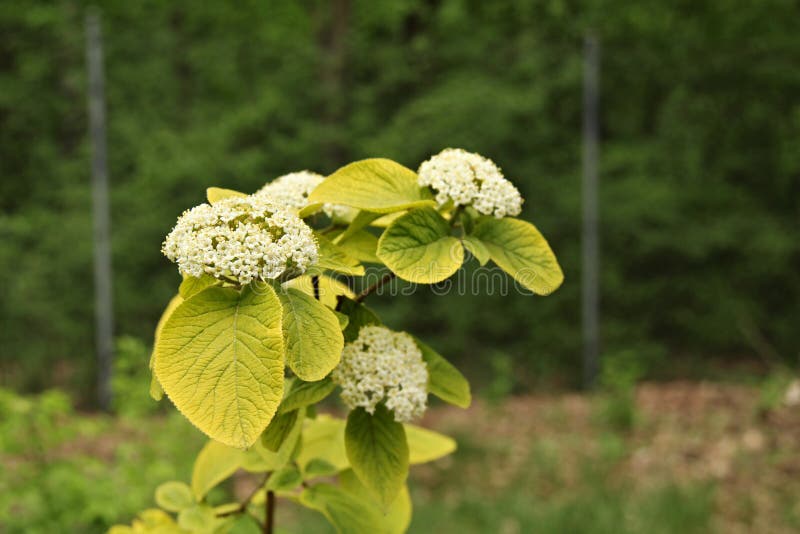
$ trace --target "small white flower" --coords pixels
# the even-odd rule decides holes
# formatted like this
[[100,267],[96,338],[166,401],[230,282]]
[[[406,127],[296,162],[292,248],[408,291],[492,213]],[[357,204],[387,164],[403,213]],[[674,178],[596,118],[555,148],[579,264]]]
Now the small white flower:
[[360,329],[358,337],[354,342],[346,344],[342,353],[341,363],[331,373],[332,380],[342,387],[341,398],[351,410],[361,406],[370,414],[374,413],[376,406],[384,400],[386,407],[394,412],[395,421],[407,422],[421,416],[426,409],[428,372],[420,350],[411,336],[405,333],[394,332],[382,326],[365,326]]
[[[277,202],[294,211],[298,211],[306,207],[308,203],[308,197],[311,193],[324,179],[322,175],[305,170],[287,174],[279,177],[268,183],[254,194],[259,195],[267,194]],[[325,203],[322,208],[324,213],[333,219],[349,221],[355,216],[356,210],[348,206]]]
[[515,216],[520,213],[523,200],[517,188],[505,178],[494,162],[478,154],[467,152],[461,149],[448,148],[421,164],[418,171],[418,181],[420,185],[432,187],[436,194],[436,199],[440,206],[451,200],[456,206],[471,205],[480,213],[501,218],[508,215]]
[[184,212],[179,218],[176,225],[166,238],[162,247],[162,254],[177,264],[181,274],[198,277],[205,273],[220,279],[233,279],[244,285],[254,280],[287,278],[300,275],[318,261],[318,248],[311,229],[291,211],[283,207],[266,195],[252,195],[247,197],[232,197],[224,199],[212,205],[202,204]]

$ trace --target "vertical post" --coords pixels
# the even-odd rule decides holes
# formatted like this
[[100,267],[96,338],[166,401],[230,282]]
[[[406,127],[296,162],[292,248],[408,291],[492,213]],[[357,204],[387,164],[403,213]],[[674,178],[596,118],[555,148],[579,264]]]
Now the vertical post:
[[95,317],[96,321],[97,381],[98,402],[102,409],[109,410],[111,405],[111,381],[113,350],[113,315],[111,270],[110,225],[105,121],[104,80],[102,42],[99,13],[93,11],[86,14],[85,20],[86,42],[86,57],[88,69],[88,101],[92,157],[91,161],[93,217],[94,260]]
[[583,337],[583,380],[585,388],[590,388],[594,385],[599,369],[599,291],[598,287],[599,257],[598,214],[598,115],[599,46],[597,38],[590,34],[585,37],[584,46],[583,106],[582,205],[583,209],[582,270],[582,315]]

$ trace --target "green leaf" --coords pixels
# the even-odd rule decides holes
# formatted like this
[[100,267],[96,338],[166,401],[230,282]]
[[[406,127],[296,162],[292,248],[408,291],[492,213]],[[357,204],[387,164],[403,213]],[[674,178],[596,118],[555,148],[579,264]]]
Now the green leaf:
[[334,312],[336,316],[339,321],[340,327],[340,329],[344,331],[344,330],[347,326],[349,323],[349,317],[346,315],[336,311],[334,311]]
[[214,533],[216,525],[222,521],[216,518],[213,508],[204,504],[200,504],[189,508],[183,509],[178,516],[178,525],[183,529],[196,534],[210,534]]
[[485,217],[480,219],[473,231],[473,236],[481,240],[488,250],[493,261],[501,268],[526,288],[539,295],[548,295],[557,289],[563,281],[564,276],[555,256],[544,237],[533,225],[525,221],[508,217],[500,219]]
[[299,378],[306,381],[317,381],[325,377],[340,361],[344,341],[339,321],[333,311],[310,296],[296,289],[288,288],[280,290],[279,297],[283,307],[283,328],[285,343],[286,363]]
[[199,501],[214,487],[229,477],[243,465],[245,453],[241,450],[234,448],[213,440],[209,440],[197,456],[193,469],[191,483],[191,489],[195,499]]
[[271,420],[283,396],[284,364],[281,322],[282,308],[279,300],[269,285],[263,285],[257,293],[248,287],[240,291],[231,288],[211,287],[180,304],[167,320],[156,344],[155,371],[159,381],[174,404],[194,425],[214,439],[231,446],[245,448],[253,444]]
[[278,451],[286,438],[290,433],[297,421],[298,413],[296,409],[285,413],[276,415],[267,427],[261,437],[263,445],[269,450],[276,452]]
[[489,251],[481,241],[473,236],[463,236],[462,241],[464,246],[472,255],[478,261],[481,266],[483,266],[489,261],[490,257]]
[[[345,296],[352,299],[355,295],[346,284],[327,276],[322,275],[318,277],[318,290],[321,303],[332,309],[336,308],[338,295]],[[283,287],[289,287],[294,288],[314,298],[314,290],[311,276],[304,275],[293,279],[285,283]]]
[[417,185],[417,175],[411,170],[391,160],[378,158],[354,162],[341,168],[327,178],[309,195],[309,203],[325,203],[342,204],[377,213],[388,213],[412,207],[433,206],[429,191]]
[[149,389],[149,394],[152,399],[156,401],[160,401],[163,397],[163,390],[160,384],[154,374],[152,374]]
[[329,395],[337,386],[327,377],[319,381],[308,382],[297,380],[292,384],[291,388],[279,407],[279,413],[286,413],[296,409],[317,403]]
[[376,528],[388,534],[402,534],[407,530],[411,520],[412,512],[412,504],[407,485],[403,486],[399,495],[394,500],[384,514],[379,503],[374,496],[360,481],[351,468],[342,472],[339,476],[339,481],[342,489],[350,493],[362,501],[370,502],[382,514],[380,526]]
[[298,468],[294,465],[287,465],[271,474],[264,487],[268,490],[277,491],[285,491],[290,490],[298,486],[303,481],[302,476]]
[[345,431],[345,449],[351,466],[364,485],[376,494],[384,509],[392,502],[405,483],[409,468],[409,450],[403,425],[395,421],[391,412],[381,404],[376,407],[375,413],[371,415],[361,407],[351,411],[347,419]]
[[382,214],[368,211],[360,210],[345,230],[335,238],[335,242],[339,242],[347,239],[369,225],[373,221],[382,216]]
[[182,482],[176,481],[169,481],[158,486],[155,492],[155,500],[158,506],[167,511],[174,512],[178,512],[195,504],[191,491],[188,485]]
[[461,373],[449,362],[430,347],[415,337],[414,339],[422,354],[423,359],[426,363],[428,374],[428,391],[446,402],[466,409],[471,403],[471,395],[469,383]]
[[363,326],[372,325],[380,325],[381,323],[376,314],[369,308],[363,304],[349,299],[343,300],[340,308],[341,312],[347,315],[349,319],[348,323],[343,333],[346,342],[353,342],[358,336],[358,332]]
[[185,300],[178,294],[173,297],[168,303],[157,324],[154,335],[154,348],[151,354],[149,366],[151,372],[150,395],[154,400],[159,401],[163,398],[163,390],[154,372],[154,365],[156,353],[155,346],[157,345],[160,333],[166,321],[175,309]]
[[207,188],[206,195],[209,203],[213,205],[215,203],[226,198],[234,197],[238,197],[242,198],[248,196],[245,194],[234,190],[222,188],[215,187]]
[[375,235],[365,230],[361,230],[356,232],[344,239],[337,241],[338,245],[353,257],[362,262],[373,263],[380,263],[377,253],[378,239]]
[[314,419],[307,419],[303,431],[302,447],[296,462],[307,469],[311,461],[316,459],[323,460],[341,470],[350,466],[346,455],[344,442],[345,426],[345,421],[322,413]]
[[319,259],[317,263],[314,267],[320,271],[325,269],[349,275],[360,276],[364,275],[364,267],[360,264],[358,259],[354,257],[344,248],[334,243],[323,235],[317,233],[315,234],[319,247]]
[[316,458],[308,462],[304,470],[304,474],[307,479],[323,476],[330,476],[336,474],[339,470],[336,466],[322,459]]
[[322,513],[327,518],[340,534],[379,533],[374,526],[381,524],[381,515],[372,507],[358,499],[350,493],[329,484],[317,484],[304,490],[300,495],[299,501],[302,505]]
[[451,438],[442,434],[417,426],[409,424],[404,424],[409,448],[409,457],[411,465],[430,462],[450,454],[456,450],[457,446],[456,442]]
[[425,208],[410,211],[398,219],[384,231],[378,243],[377,256],[396,274],[404,280],[421,283],[434,283],[444,280],[456,272],[463,262],[464,251],[461,242],[450,234],[450,228],[447,222],[435,209]]
[[208,274],[204,274],[200,277],[185,276],[179,287],[179,294],[184,300],[188,299],[207,288],[212,286],[218,284],[218,280]]
[[263,440],[259,440],[252,446],[251,450],[256,456],[260,458],[261,462],[254,462],[252,458],[245,458],[248,464],[244,468],[254,471],[273,471],[282,468],[289,461],[293,458],[295,450],[300,440],[301,434],[304,424],[306,410],[302,408],[294,412],[297,415],[293,424],[280,445],[277,451],[270,450],[263,444]]

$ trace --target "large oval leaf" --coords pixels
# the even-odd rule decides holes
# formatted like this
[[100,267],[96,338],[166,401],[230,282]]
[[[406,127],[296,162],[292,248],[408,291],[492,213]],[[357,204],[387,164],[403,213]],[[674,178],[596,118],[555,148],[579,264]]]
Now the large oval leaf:
[[403,487],[408,476],[409,464],[409,450],[403,425],[395,421],[391,412],[380,403],[372,416],[361,407],[350,412],[345,429],[345,447],[348,459],[354,471],[364,485],[374,493],[384,508],[388,507]]
[[461,373],[449,362],[426,344],[415,338],[416,343],[420,350],[428,372],[428,391],[446,402],[466,409],[471,403],[471,395],[469,383]]
[[198,455],[194,463],[191,481],[191,489],[196,500],[201,500],[210,490],[233,474],[243,464],[245,452],[213,440],[209,440]]
[[201,277],[185,276],[179,287],[179,294],[183,299],[187,299],[209,287],[219,284],[219,281],[215,278],[207,274],[203,274]]
[[293,288],[285,288],[278,294],[283,306],[283,328],[285,339],[286,363],[298,377],[305,381],[317,381],[325,377],[340,361],[344,340],[338,319],[333,311],[305,293]]
[[404,280],[421,283],[434,283],[444,280],[456,272],[463,262],[464,256],[463,247],[458,239],[450,235],[450,228],[447,221],[433,208],[425,208],[410,211],[395,221],[382,235],[378,243],[377,256],[396,274]]
[[360,264],[359,260],[350,254],[348,250],[334,243],[322,234],[314,233],[319,246],[319,259],[316,265],[311,269],[321,273],[325,269],[345,274],[359,276],[364,275],[364,267]]
[[480,240],[487,248],[493,261],[522,285],[536,294],[547,295],[556,290],[563,282],[564,276],[555,256],[546,240],[534,225],[522,220],[511,218],[498,219],[484,216],[478,223],[471,234]]
[[410,460],[411,465],[430,462],[450,454],[456,450],[457,446],[456,442],[450,437],[425,428],[409,424],[404,424],[409,448]]
[[344,444],[345,420],[334,418],[326,414],[321,414],[313,419],[307,419],[303,430],[301,450],[297,458],[297,463],[306,469],[312,460],[323,460],[332,465],[338,470],[346,469],[349,465]]
[[327,377],[319,381],[311,382],[307,382],[300,380],[295,380],[292,385],[288,393],[280,405],[278,413],[286,413],[318,402],[326,397],[335,389],[336,385]]
[[351,493],[332,485],[322,483],[307,488],[300,494],[299,502],[306,507],[318,511],[324,515],[336,529],[339,534],[367,533],[384,534],[382,530],[376,527],[382,523],[382,516],[377,510]]
[[360,481],[352,470],[348,469],[339,474],[340,487],[353,495],[363,502],[369,502],[380,513],[381,519],[380,526],[376,525],[374,531],[389,534],[402,534],[406,532],[410,523],[412,514],[412,504],[407,486],[404,485],[400,493],[384,513],[374,496]]
[[163,389],[158,381],[154,371],[155,354],[155,348],[161,331],[166,321],[175,309],[185,300],[178,294],[173,297],[167,305],[160,318],[157,324],[154,335],[154,347],[150,357],[149,366],[151,373],[151,379],[149,393],[152,399],[159,401],[163,398]]
[[359,161],[344,166],[328,177],[310,194],[308,200],[309,204],[322,203],[342,204],[377,213],[387,213],[420,206],[434,206],[428,190],[420,187],[417,182],[417,176],[415,172],[389,159],[376,158]]
[[155,500],[158,505],[165,510],[172,512],[179,512],[194,505],[195,503],[189,486],[183,482],[177,481],[169,481],[157,486],[155,493]]
[[253,444],[272,418],[282,397],[284,376],[282,322],[282,307],[272,288],[264,285],[256,293],[248,287],[240,290],[212,286],[180,304],[166,321],[155,346],[155,373],[164,390],[179,410],[202,431],[214,439],[231,446],[245,448]]

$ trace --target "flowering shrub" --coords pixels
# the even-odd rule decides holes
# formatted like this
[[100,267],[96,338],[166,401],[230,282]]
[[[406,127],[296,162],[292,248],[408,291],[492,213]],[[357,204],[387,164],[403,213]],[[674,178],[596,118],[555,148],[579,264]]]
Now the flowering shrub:
[[[257,521],[264,532],[272,532],[277,499],[291,500],[323,514],[339,532],[405,532],[412,512],[406,482],[410,464],[431,461],[455,450],[455,441],[410,423],[424,413],[429,393],[464,409],[471,403],[470,386],[458,370],[430,347],[409,334],[390,330],[362,301],[396,276],[412,283],[437,283],[454,274],[465,261],[465,248],[482,265],[491,260],[533,294],[548,295],[560,285],[564,276],[547,242],[532,224],[509,216],[519,214],[523,198],[490,159],[449,148],[420,165],[419,174],[387,159],[369,159],[349,164],[326,178],[307,171],[281,176],[252,195],[218,188],[208,189],[208,203],[184,212],[162,246],[163,254],[176,263],[184,279],[157,326],[150,366],[153,372],[151,395],[158,400],[165,393],[180,412],[211,439],[196,458],[191,484],[170,480],[156,490],[157,509],[146,510],[129,526],[115,526],[112,532],[227,532],[243,521]],[[209,491],[240,469],[263,474],[263,484],[243,502],[212,506],[206,498]],[[346,420],[316,413],[315,405],[337,390],[349,413]],[[387,268],[379,280],[353,293],[367,262]]]

